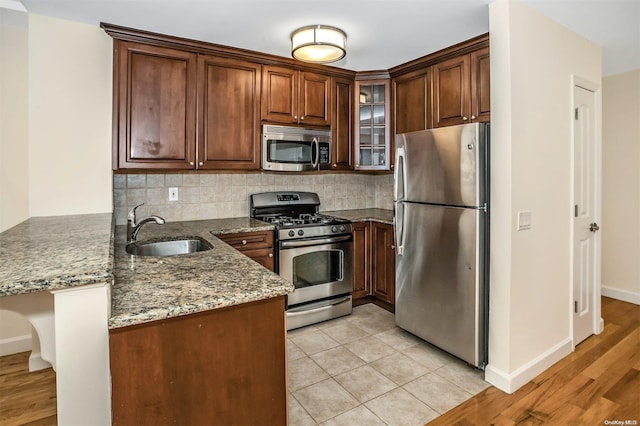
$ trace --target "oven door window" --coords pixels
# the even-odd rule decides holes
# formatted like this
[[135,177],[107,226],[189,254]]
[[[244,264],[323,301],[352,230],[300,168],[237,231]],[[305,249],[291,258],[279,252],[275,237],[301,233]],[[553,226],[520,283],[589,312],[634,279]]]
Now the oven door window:
[[342,281],[343,277],[343,250],[323,250],[321,251],[315,251],[295,256],[292,260],[292,281],[296,289],[333,282]]
[[269,139],[267,142],[267,161],[274,163],[288,163],[292,164],[311,163],[315,154],[312,149],[313,143],[312,141],[287,141],[283,140]]

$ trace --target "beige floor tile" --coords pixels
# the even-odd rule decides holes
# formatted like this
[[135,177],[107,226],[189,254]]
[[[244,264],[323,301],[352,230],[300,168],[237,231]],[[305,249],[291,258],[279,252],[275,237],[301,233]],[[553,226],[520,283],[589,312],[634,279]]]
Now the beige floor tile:
[[288,360],[290,361],[298,359],[306,356],[306,355],[294,342],[289,339],[287,339],[287,350]]
[[288,362],[288,383],[290,392],[297,390],[321,381],[326,379],[330,376],[310,358],[305,356],[304,358],[301,358]]
[[306,411],[291,394],[289,394],[288,401],[288,415],[289,419],[288,426],[315,426],[317,423],[313,419]]
[[301,334],[290,336],[290,339],[304,352],[309,355],[317,353],[341,345],[318,329]]
[[318,329],[318,328],[315,324],[303,327],[292,330],[287,331],[287,335],[288,337],[292,337],[319,330]]
[[384,342],[393,347],[397,350],[401,350],[417,344],[423,343],[423,341],[417,337],[406,331],[398,327],[379,333],[374,335]]
[[458,359],[455,362],[449,363],[435,371],[435,373],[460,387],[474,396],[491,385],[484,380],[484,371],[470,367]]
[[387,392],[397,387],[395,383],[368,365],[365,365],[337,376],[333,378],[362,403],[366,402]]
[[322,331],[329,336],[341,344],[345,344],[364,337],[368,336],[370,335],[355,324],[348,322],[344,322],[332,327],[328,328],[324,328]]
[[359,406],[348,411],[321,424],[323,426],[356,426],[360,425],[373,426],[385,426],[385,423],[363,405],[359,405]]
[[430,372],[428,369],[400,352],[396,352],[396,353],[373,362],[369,365],[390,379],[398,385],[402,385],[418,378]]
[[420,343],[418,344],[401,350],[399,351],[432,371],[433,371],[447,364],[459,361],[455,357],[427,343]]
[[344,345],[345,347],[368,363],[389,355],[395,352],[393,348],[373,336],[369,336]]
[[340,346],[341,347],[332,348],[325,351],[314,354],[310,356],[316,363],[330,375],[333,376],[337,375],[364,365],[364,361],[359,357],[355,355],[344,347]]
[[404,389],[441,414],[469,399],[472,395],[454,384],[434,373],[430,373],[402,386]]
[[351,321],[351,323],[356,325],[363,330],[368,333],[372,335],[396,328],[395,322],[385,321],[387,320],[381,320],[372,316],[367,316],[369,317],[357,318]]
[[350,315],[349,315],[341,317],[330,320],[315,324],[316,328],[323,331],[327,328],[331,328],[349,322]]
[[333,379],[328,379],[294,392],[293,395],[302,406],[312,417],[318,423],[328,420],[349,410],[359,405],[359,402]]
[[366,403],[364,405],[389,426],[421,426],[437,417],[438,413],[401,388],[397,388]]

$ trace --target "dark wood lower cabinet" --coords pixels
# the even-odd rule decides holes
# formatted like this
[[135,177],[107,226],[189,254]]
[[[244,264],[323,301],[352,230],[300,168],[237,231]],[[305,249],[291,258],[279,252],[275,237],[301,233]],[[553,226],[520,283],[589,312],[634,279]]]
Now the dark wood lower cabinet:
[[393,231],[393,226],[386,224],[375,222],[371,222],[371,239],[372,243],[371,254],[372,261],[371,268],[371,288],[373,296],[381,300],[391,304],[395,304],[395,251]]
[[354,300],[372,297],[377,300],[393,305],[395,304],[395,254],[393,225],[373,221],[371,222],[353,222],[353,241],[354,253],[353,260],[354,266],[353,277],[354,281],[353,290],[353,296]]
[[356,222],[352,224],[353,228],[353,289],[352,298],[357,299],[370,295],[370,230],[370,226],[368,222]]
[[229,234],[217,235],[217,237],[268,269],[274,271],[274,231],[258,231],[256,232],[246,232]]
[[112,421],[114,425],[284,425],[287,421],[286,338],[284,316],[285,296],[134,326],[110,330],[110,357],[112,380]]

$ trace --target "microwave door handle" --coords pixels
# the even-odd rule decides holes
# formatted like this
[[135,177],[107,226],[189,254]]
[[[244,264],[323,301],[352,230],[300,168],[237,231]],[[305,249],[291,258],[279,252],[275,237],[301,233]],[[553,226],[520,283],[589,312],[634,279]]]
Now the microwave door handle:
[[319,158],[320,154],[319,149],[319,144],[318,140],[315,136],[312,141],[312,145],[314,152],[313,154],[315,155],[315,161],[313,156],[312,154],[312,159],[311,164],[314,169],[318,169],[319,165]]

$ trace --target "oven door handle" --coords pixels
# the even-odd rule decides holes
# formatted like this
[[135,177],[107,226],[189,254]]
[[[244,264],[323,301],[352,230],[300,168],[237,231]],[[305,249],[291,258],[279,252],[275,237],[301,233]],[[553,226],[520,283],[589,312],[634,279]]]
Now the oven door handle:
[[317,245],[334,243],[347,241],[352,239],[351,235],[341,236],[333,237],[318,239],[298,241],[284,241],[280,243],[281,248],[292,248],[313,246]]
[[318,307],[314,307],[307,305],[292,308],[286,310],[286,316],[290,317],[300,315],[308,314],[311,312],[315,312],[327,309],[342,304],[351,300],[351,296],[349,295],[326,304]]

